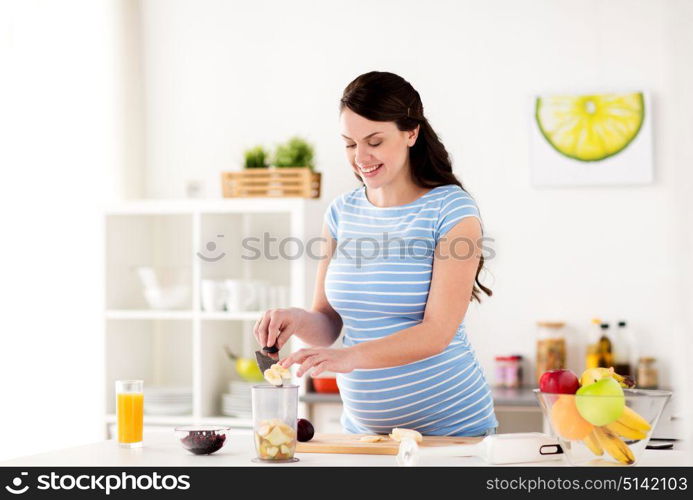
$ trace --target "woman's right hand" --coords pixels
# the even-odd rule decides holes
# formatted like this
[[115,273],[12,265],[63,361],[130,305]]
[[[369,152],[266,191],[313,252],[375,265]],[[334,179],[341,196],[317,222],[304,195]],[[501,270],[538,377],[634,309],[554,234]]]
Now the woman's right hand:
[[[264,312],[262,316],[255,324],[253,330],[256,339],[261,347],[274,346],[280,349],[285,345],[293,334],[300,330],[304,315],[308,312],[303,309],[295,307],[289,308],[271,309]],[[268,354],[273,358],[278,359],[278,354]]]

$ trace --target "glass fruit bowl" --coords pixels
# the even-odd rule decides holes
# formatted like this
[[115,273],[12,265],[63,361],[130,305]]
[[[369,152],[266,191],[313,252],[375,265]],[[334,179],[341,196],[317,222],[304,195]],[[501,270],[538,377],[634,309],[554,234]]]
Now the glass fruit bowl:
[[656,390],[624,389],[622,395],[584,395],[545,393],[535,389],[543,414],[562,447],[567,461],[572,465],[632,465],[636,463],[644,451],[661,414],[672,393],[668,391]]
[[200,426],[190,425],[175,428],[175,435],[181,443],[184,448],[194,454],[199,455],[211,454],[222,448],[225,443],[230,428],[222,426]]

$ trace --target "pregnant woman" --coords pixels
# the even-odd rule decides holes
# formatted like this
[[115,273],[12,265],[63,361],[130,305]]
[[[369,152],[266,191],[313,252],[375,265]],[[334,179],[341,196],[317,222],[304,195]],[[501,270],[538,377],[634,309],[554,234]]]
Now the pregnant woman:
[[[464,319],[470,300],[479,300],[481,292],[492,293],[477,280],[484,261],[481,252],[482,225],[477,205],[454,175],[448,153],[424,115],[420,95],[406,80],[392,73],[372,72],[357,77],[345,90],[340,104],[340,122],[349,165],[363,185],[334,199],[325,214],[323,256],[319,266],[312,309],[289,308],[266,311],[253,330],[260,345],[283,347],[293,334],[310,346],[282,359],[282,366],[299,365],[295,375],[335,371],[343,403],[342,424],[346,432],[386,434],[396,427],[415,429],[425,435],[478,436],[494,433],[497,426],[490,389],[466,334]],[[343,347],[331,347],[343,332]]]

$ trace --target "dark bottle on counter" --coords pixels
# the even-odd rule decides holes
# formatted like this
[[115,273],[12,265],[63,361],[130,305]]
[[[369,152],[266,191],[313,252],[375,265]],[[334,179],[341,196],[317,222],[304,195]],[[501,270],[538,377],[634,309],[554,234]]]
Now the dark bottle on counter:
[[600,325],[601,333],[598,345],[599,367],[611,368],[614,364],[613,353],[613,344],[610,338],[609,331],[609,323],[603,323]]
[[626,321],[619,321],[614,337],[613,351],[614,357],[614,368],[616,373],[626,376],[635,376],[632,366],[633,348],[633,342],[630,330],[628,329]]

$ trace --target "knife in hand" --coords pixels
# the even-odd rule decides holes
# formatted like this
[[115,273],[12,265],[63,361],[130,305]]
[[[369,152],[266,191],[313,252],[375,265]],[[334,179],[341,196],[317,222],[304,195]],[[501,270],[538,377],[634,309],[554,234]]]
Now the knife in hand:
[[264,346],[261,351],[259,350],[255,352],[256,356],[257,363],[262,373],[264,374],[265,370],[269,369],[272,365],[276,364],[279,360],[272,357],[266,354],[275,354],[279,352],[279,349],[275,346],[268,347]]

